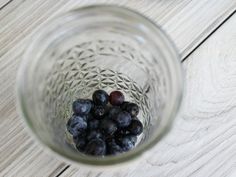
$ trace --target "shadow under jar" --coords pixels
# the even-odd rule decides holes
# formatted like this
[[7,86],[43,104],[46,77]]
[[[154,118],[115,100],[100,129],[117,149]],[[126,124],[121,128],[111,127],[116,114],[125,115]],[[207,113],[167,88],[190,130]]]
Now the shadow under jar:
[[[83,164],[99,166],[119,164],[134,159],[154,145],[159,142],[169,129],[180,105],[183,89],[183,82],[179,57],[173,45],[161,29],[149,20],[136,12],[121,7],[100,5],[81,8],[69,12],[56,18],[45,25],[34,35],[26,50],[23,61],[18,74],[17,91],[19,109],[33,133],[40,142],[53,151],[69,160]],[[140,108],[139,119],[144,123],[144,133],[140,135],[139,140],[135,148],[131,151],[114,156],[96,157],[86,155],[78,152],[71,143],[66,133],[66,124],[72,113],[72,102],[78,98],[91,98],[92,93],[97,89],[105,89],[108,93],[114,90],[121,90],[125,95],[126,100],[137,103]]]

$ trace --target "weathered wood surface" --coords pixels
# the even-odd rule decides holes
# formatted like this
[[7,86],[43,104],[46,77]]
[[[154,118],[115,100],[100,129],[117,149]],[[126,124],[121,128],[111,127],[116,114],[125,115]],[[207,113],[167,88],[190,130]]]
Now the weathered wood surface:
[[[41,0],[15,0],[9,1],[1,0],[0,3],[0,99],[0,170],[0,176],[55,176],[67,166],[67,164],[48,155],[30,138],[23,125],[15,109],[15,80],[16,74],[21,58],[26,40],[40,25],[57,14],[79,6],[96,3],[113,3],[116,1],[76,0],[67,1],[63,0],[49,0],[45,1]],[[120,5],[124,5],[141,12],[152,19],[166,30],[176,44],[183,57],[187,55],[207,36],[218,27],[220,23],[226,19],[236,8],[236,0],[218,0],[208,1],[204,0],[200,1],[194,0],[156,1],[150,1],[136,0],[126,1],[122,0],[115,2]],[[185,157],[184,154],[179,153],[178,147],[173,147],[171,153],[176,152],[175,156],[184,161]],[[167,174],[157,166],[154,171],[151,171],[150,175],[160,174]],[[191,133],[182,133],[184,137],[192,135],[195,130],[191,130],[191,126],[187,125]],[[175,162],[175,159],[167,153],[166,160],[163,156],[163,161],[168,160]],[[76,169],[70,168],[62,174],[70,174],[71,170],[76,171],[75,174],[80,173]],[[152,159],[151,163],[145,163],[143,170],[145,171],[155,159]],[[197,104],[199,110],[203,106],[198,102],[191,104]],[[136,175],[132,169],[128,174]],[[233,167],[229,165],[227,168],[232,171]],[[187,62],[193,61],[190,56]],[[174,172],[175,167],[168,169]],[[154,153],[158,155],[162,151]],[[81,174],[87,174],[87,172],[81,172]],[[232,155],[231,161],[235,159]],[[227,105],[222,105],[224,109]],[[202,117],[207,117],[207,113]],[[202,133],[201,128],[198,133]],[[194,167],[199,167],[196,163]],[[188,114],[194,114],[193,111]],[[156,158],[157,164],[159,159]],[[203,61],[199,59],[199,63]],[[198,85],[198,89],[202,88]],[[192,128],[196,128],[191,124]],[[197,148],[200,145],[196,144]],[[178,120],[176,125],[178,127]],[[171,138],[176,139],[176,137]]]

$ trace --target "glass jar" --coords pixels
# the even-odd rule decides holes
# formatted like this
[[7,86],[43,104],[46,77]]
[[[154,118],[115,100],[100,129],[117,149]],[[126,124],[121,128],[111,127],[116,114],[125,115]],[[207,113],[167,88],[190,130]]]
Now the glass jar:
[[[162,30],[147,18],[136,12],[125,8],[108,5],[96,5],[73,10],[52,20],[46,24],[34,35],[25,52],[23,61],[18,74],[17,85],[17,93],[19,109],[35,137],[46,147],[68,160],[82,164],[100,166],[108,166],[123,163],[135,159],[159,142],[168,131],[178,111],[181,101],[183,89],[183,80],[179,55],[175,49],[174,45]],[[126,100],[137,103],[140,107],[139,119],[144,123],[144,132],[139,138],[137,145],[133,150],[115,156],[95,157],[82,154],[75,149],[70,138],[66,132],[66,123],[72,113],[71,105],[74,100],[78,98],[91,98],[91,95],[95,89],[103,89],[109,92],[113,90],[120,90],[125,94]]]

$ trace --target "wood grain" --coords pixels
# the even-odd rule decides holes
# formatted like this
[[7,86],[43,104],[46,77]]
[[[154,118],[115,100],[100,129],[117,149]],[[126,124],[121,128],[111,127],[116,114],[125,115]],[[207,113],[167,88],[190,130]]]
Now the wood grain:
[[149,17],[162,27],[170,36],[176,44],[181,54],[185,56],[195,47],[213,30],[228,16],[236,9],[236,0],[210,0],[212,1],[204,0],[199,1],[197,0],[186,0],[164,1],[159,0],[155,1],[147,0],[148,1],[140,0],[121,0],[117,1],[113,0],[69,0],[71,1],[63,0],[49,0],[45,1],[41,0],[14,0],[0,12],[0,47],[0,56],[1,56],[14,46],[37,27],[47,19],[59,13],[67,11],[67,10],[85,5],[102,3],[122,5],[138,11]]
[[[43,152],[41,147],[30,138],[21,121],[15,109],[15,94],[14,96],[15,88],[14,84],[15,82],[15,74],[9,74],[9,71],[15,72],[18,67],[23,47],[24,46],[20,46],[18,51],[12,52],[5,55],[6,59],[14,58],[14,62],[8,62],[5,60],[0,60],[1,71],[0,84],[1,82],[0,93],[0,108],[1,112],[0,135],[0,176],[39,176],[50,176],[51,173],[56,174],[60,172],[66,165],[62,162],[57,160],[53,157]],[[6,61],[5,64],[1,61]],[[2,83],[4,83],[4,89],[2,84]]]
[[[49,0],[45,1],[41,0],[14,0],[0,11],[0,81],[1,85],[0,90],[0,112],[1,116],[0,129],[0,176],[53,176],[57,174],[66,167],[66,164],[42,152],[42,148],[35,143],[28,135],[23,126],[19,117],[15,110],[15,82],[16,72],[21,59],[25,44],[29,37],[34,34],[36,29],[46,21],[57,14],[82,5],[105,2],[112,3],[116,2],[106,0],[100,1],[90,0],[79,1],[73,0],[69,1],[61,0],[57,1],[53,0]],[[183,56],[187,55],[201,40],[213,30],[230,14],[234,11],[236,2],[233,0],[218,0],[208,2],[204,1],[191,0],[161,1],[122,0],[115,3],[120,5],[124,5],[137,10],[143,13],[154,20],[166,30],[178,46],[179,50]],[[94,176],[94,172],[78,171],[75,169],[71,169],[62,174],[70,176],[71,170],[82,176],[89,175]],[[113,174],[111,175],[132,174],[136,166],[133,170]],[[151,163],[145,163],[145,168],[149,169]],[[159,172],[159,168],[154,165],[155,171]],[[97,175],[105,175],[106,173],[102,172]],[[167,160],[173,158],[167,156]],[[233,167],[228,166],[229,170]]]
[[146,160],[141,161],[138,165],[127,170],[119,169],[119,172],[97,172],[87,171],[71,167],[61,176],[88,176],[93,177],[97,176],[102,177],[155,177],[159,176],[164,177],[232,177],[236,175],[236,89],[236,49],[236,14],[229,21],[216,32],[187,59],[184,63],[185,73],[186,89],[183,107],[181,112],[168,136],[148,154]]
[[13,1],[14,0],[3,0],[1,1],[0,2],[0,10],[7,6],[7,5]]

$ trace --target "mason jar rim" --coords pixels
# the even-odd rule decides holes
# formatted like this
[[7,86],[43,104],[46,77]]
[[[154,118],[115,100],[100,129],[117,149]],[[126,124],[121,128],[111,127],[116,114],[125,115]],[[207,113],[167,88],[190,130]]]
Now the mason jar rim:
[[183,92],[183,82],[182,71],[180,61],[180,57],[178,53],[174,44],[162,29],[153,22],[143,15],[125,7],[123,7],[112,5],[94,5],[90,6],[87,6],[72,10],[55,18],[59,20],[72,16],[79,13],[94,12],[98,12],[100,11],[110,13],[120,18],[124,17],[124,14],[136,19],[139,23],[144,25],[155,33],[162,36],[157,36],[168,48],[168,52],[170,52],[174,59],[171,62],[175,69],[175,73],[172,75],[177,78],[178,86],[175,90],[175,93],[172,95],[175,97],[173,106],[167,110],[162,114],[168,118],[168,123],[163,127],[161,133],[155,136],[151,142],[142,144],[138,147],[135,147],[133,150],[117,156],[107,156],[103,158],[98,157],[86,156],[74,156],[70,154],[65,152],[59,148],[52,147],[41,140],[37,135],[32,126],[28,112],[25,98],[23,94],[24,86],[24,81],[26,65],[27,61],[30,57],[32,49],[38,45],[40,41],[39,40],[42,36],[46,29],[45,26],[51,26],[50,22],[45,25],[43,30],[36,35],[38,35],[34,41],[30,45],[27,49],[24,55],[23,61],[18,72],[17,85],[17,103],[18,109],[25,121],[27,126],[34,136],[36,140],[46,147],[55,154],[64,159],[73,163],[85,164],[92,166],[109,166],[126,162],[133,160],[140,156],[149,149],[159,142],[167,133],[170,129],[173,121],[176,116],[181,104]]

